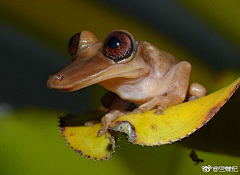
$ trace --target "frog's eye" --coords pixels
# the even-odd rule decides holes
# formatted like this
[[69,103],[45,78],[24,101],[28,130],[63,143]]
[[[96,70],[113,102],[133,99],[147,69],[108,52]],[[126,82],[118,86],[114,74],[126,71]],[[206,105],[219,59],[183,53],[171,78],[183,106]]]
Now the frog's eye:
[[81,33],[81,32],[74,35],[69,39],[68,46],[68,50],[69,54],[73,57],[76,53],[79,45],[79,42]]
[[118,62],[128,58],[132,55],[135,45],[133,37],[125,31],[114,31],[107,35],[104,41],[103,47],[103,51],[104,55],[116,62]]

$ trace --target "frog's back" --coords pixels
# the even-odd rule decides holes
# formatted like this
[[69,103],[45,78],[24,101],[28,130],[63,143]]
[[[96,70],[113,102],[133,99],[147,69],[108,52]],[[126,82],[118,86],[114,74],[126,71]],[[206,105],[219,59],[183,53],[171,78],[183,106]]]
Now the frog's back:
[[171,68],[179,62],[179,60],[172,55],[164,51],[149,43],[145,41],[142,43],[145,45],[146,51],[150,61],[149,62],[151,66],[151,70],[150,74],[155,77],[157,78],[161,78],[166,74],[168,73]]

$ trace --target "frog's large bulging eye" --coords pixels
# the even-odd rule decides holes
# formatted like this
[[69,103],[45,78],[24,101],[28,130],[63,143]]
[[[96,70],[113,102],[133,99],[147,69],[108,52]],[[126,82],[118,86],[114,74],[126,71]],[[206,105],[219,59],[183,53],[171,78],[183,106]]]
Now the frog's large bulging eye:
[[104,41],[103,47],[103,51],[104,55],[113,60],[116,62],[118,62],[125,59],[130,57],[132,55],[134,48],[134,42],[132,37],[127,33],[123,31],[114,31],[107,35]]
[[81,33],[81,32],[74,35],[69,39],[68,46],[68,50],[69,54],[73,57],[76,53],[79,45],[79,42]]

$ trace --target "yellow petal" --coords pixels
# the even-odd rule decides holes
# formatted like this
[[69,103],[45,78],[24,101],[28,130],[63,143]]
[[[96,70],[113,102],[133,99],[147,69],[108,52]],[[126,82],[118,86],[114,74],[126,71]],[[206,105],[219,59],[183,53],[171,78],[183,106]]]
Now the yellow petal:
[[240,83],[240,78],[239,78],[228,86],[218,91],[204,97],[188,102],[173,106],[164,111],[163,115],[155,115],[154,110],[146,112],[142,114],[133,114],[124,116],[119,118],[109,125],[109,129],[122,132],[128,134],[128,140],[134,143],[144,145],[158,145],[170,143],[181,139],[191,134],[195,131],[200,128],[210,120],[219,110],[226,102],[236,90]]

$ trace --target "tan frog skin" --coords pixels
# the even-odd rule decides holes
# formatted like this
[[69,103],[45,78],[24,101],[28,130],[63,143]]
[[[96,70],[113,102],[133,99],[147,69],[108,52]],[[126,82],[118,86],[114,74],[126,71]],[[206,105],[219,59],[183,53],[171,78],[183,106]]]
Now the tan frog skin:
[[[124,30],[115,30],[108,34],[103,43],[90,31],[83,31],[73,36],[69,42],[69,53],[73,58],[73,62],[61,71],[49,77],[47,84],[48,88],[53,88],[62,91],[75,91],[91,85],[97,83],[113,93],[107,93],[102,100],[103,105],[108,108],[108,112],[102,117],[101,121],[103,125],[98,133],[98,137],[104,134],[109,124],[117,118],[130,113],[140,113],[154,109],[156,109],[155,114],[161,114],[166,108],[183,102],[185,99],[190,100],[201,97],[206,95],[207,91],[203,86],[197,83],[192,83],[189,87],[189,79],[191,71],[191,64],[185,61],[178,61],[174,56],[159,49],[146,41],[135,40],[131,34]],[[131,111],[126,111],[133,103],[138,107]],[[94,123],[90,121],[85,123],[86,126],[90,126]]]

